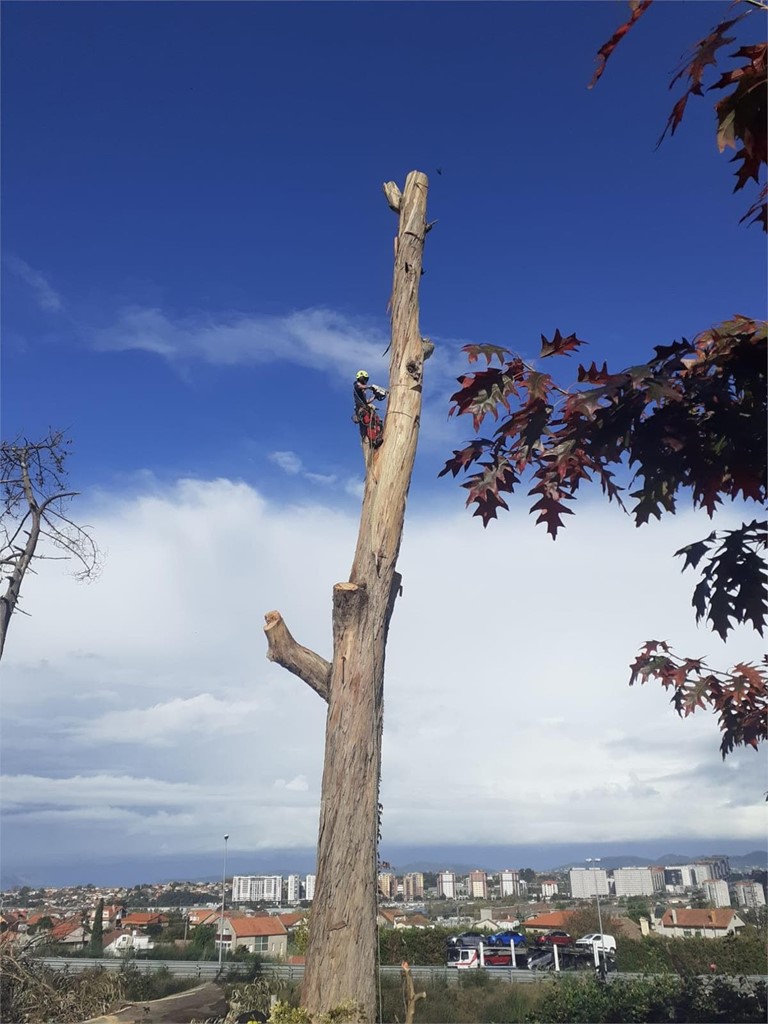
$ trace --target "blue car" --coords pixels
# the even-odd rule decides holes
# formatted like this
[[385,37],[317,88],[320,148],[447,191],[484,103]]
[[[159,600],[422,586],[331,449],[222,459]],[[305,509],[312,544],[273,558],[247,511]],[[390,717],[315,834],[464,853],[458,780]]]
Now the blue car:
[[515,946],[526,945],[526,938],[523,934],[513,930],[506,930],[490,935],[487,940],[488,944],[494,946],[511,946],[513,943]]

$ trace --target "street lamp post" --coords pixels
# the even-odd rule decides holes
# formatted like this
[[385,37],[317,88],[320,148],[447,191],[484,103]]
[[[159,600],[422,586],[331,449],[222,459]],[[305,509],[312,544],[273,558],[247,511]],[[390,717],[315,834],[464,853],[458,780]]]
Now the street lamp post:
[[227,852],[227,842],[229,838],[229,834],[224,834],[224,852],[223,867],[220,922],[219,937],[219,955],[218,959],[219,969],[222,967],[224,939],[224,920],[225,902],[226,880]]
[[604,956],[604,939],[599,896],[599,880],[596,865],[600,863],[601,858],[586,858],[587,862],[593,865],[592,869],[595,873],[595,890],[600,936],[598,948],[598,965],[602,975],[602,963]]

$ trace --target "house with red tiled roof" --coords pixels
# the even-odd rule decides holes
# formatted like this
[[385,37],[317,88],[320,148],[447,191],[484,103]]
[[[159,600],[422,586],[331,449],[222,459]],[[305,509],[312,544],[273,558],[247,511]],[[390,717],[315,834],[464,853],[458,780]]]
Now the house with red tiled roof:
[[423,915],[418,913],[407,914],[400,910],[396,910],[389,908],[380,908],[378,912],[377,922],[380,927],[390,927],[398,929],[413,928],[421,928],[434,927],[433,923]]
[[420,929],[434,928],[434,924],[425,915],[418,913],[413,913],[408,915],[403,915],[396,920],[394,925],[395,929],[415,928]]
[[275,915],[283,924],[289,933],[289,934],[303,921],[304,921],[307,915],[306,911],[303,912],[279,914]]
[[668,937],[694,937],[715,938],[737,933],[739,929],[745,927],[745,922],[739,918],[735,911],[726,908],[708,909],[688,909],[668,908],[657,922],[655,929],[657,934]]
[[233,951],[239,948],[244,948],[253,953],[259,953],[266,956],[284,958],[287,953],[287,930],[281,921],[275,916],[234,916],[225,918],[222,926],[220,917],[216,923],[216,946],[223,942],[224,951]]
[[50,921],[52,928],[62,920],[52,912],[41,911],[37,911],[30,914],[27,920],[27,930],[32,931],[38,928],[40,922]]
[[145,929],[152,925],[162,925],[167,923],[169,919],[166,915],[154,912],[132,912],[122,918],[121,925],[123,929]]
[[[102,926],[105,931],[114,928],[118,927],[121,920],[125,915],[125,909],[122,905],[104,905],[102,909]],[[92,907],[88,913],[88,919],[91,927],[95,919],[96,907]]]
[[538,915],[523,922],[526,931],[533,934],[543,934],[553,929],[557,929],[568,930],[569,922],[577,911],[571,910],[566,910],[562,911],[555,911],[548,913]]
[[[222,915],[221,909],[200,908],[196,911],[190,911],[188,917],[190,930],[200,925],[211,926],[218,927],[218,923],[221,919]],[[240,909],[226,909],[224,912],[224,918],[229,919],[233,917],[254,916],[244,914]]]
[[83,949],[89,940],[90,933],[79,914],[57,924],[50,932],[50,940],[75,949]]

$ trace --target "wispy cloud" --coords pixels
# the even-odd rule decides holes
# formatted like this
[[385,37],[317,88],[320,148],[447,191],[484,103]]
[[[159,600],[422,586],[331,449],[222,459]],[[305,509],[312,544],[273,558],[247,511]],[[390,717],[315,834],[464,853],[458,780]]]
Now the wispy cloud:
[[296,475],[300,473],[302,469],[302,461],[298,455],[291,451],[274,451],[268,454],[268,459],[289,475]]
[[387,334],[379,327],[324,308],[312,308],[280,316],[253,314],[209,315],[199,314],[174,319],[159,309],[134,306],[120,311],[114,324],[95,333],[95,345],[102,350],[126,350],[135,349],[151,352],[176,363],[199,361],[222,366],[248,365],[281,362],[348,376],[361,366],[375,366],[381,363],[382,355],[389,341]]
[[43,310],[57,312],[63,309],[63,302],[60,296],[41,273],[33,268],[24,260],[12,254],[6,254],[3,258],[3,262],[11,272],[31,289],[38,304]]
[[314,484],[324,486],[333,486],[337,481],[338,477],[334,474],[323,474],[305,470],[302,459],[294,451],[273,451],[266,456],[271,462],[279,467],[282,471],[291,476],[300,476]]

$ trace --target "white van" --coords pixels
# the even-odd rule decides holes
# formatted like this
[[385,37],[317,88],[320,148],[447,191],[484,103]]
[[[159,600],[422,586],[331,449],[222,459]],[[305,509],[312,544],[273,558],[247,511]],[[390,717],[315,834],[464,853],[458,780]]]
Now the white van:
[[576,941],[575,945],[581,947],[588,947],[595,948],[603,952],[616,952],[616,941],[614,937],[608,934],[594,933],[589,933]]

